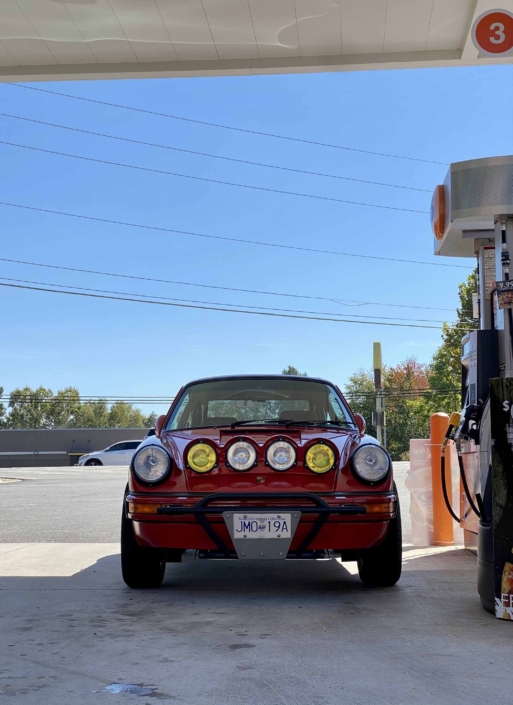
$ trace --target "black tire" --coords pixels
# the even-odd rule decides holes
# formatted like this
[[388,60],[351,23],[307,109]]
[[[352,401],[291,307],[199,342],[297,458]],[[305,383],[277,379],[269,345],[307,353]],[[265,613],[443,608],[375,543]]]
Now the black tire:
[[358,564],[359,576],[363,583],[370,587],[389,587],[395,585],[401,577],[402,563],[402,539],[401,520],[399,500],[397,495],[397,510],[396,517],[390,521],[386,536],[383,542],[374,548],[364,550],[359,553]]
[[156,588],[160,586],[164,578],[166,562],[163,551],[157,549],[142,547],[137,543],[133,529],[132,521],[125,516],[125,499],[124,501],[121,526],[121,567],[123,579],[127,586],[134,589],[147,588]]
[[94,459],[90,460],[85,463],[85,466],[102,466],[103,464],[100,460]]

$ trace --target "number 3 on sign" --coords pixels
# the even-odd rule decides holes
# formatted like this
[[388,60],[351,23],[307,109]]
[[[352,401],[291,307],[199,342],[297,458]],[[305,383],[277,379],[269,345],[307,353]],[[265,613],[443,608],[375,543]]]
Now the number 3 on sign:
[[498,58],[508,56],[513,54],[513,13],[506,10],[497,10],[490,10],[480,15],[475,21],[472,28],[472,36],[473,42],[476,47],[483,56]]

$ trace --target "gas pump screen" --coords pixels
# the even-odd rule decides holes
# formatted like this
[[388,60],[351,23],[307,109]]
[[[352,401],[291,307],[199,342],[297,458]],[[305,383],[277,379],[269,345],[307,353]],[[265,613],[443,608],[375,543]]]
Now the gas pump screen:
[[506,281],[501,281],[497,282],[496,287],[498,302],[500,309],[509,309],[513,308],[513,280],[508,280]]

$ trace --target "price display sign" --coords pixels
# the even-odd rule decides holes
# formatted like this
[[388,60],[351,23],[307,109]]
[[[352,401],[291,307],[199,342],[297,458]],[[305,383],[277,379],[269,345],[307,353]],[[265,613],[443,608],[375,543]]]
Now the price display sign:
[[472,38],[474,44],[481,54],[485,56],[498,58],[513,55],[513,13],[502,9],[490,10],[480,15],[475,21],[472,28]]

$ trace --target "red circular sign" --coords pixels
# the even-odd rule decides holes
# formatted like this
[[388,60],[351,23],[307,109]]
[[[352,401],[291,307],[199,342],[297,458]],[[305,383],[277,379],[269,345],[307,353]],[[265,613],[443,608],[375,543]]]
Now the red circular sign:
[[505,10],[496,9],[487,11],[479,16],[474,23],[472,29],[472,37],[474,44],[479,50],[481,54],[491,57],[503,57],[513,53],[513,14]]

